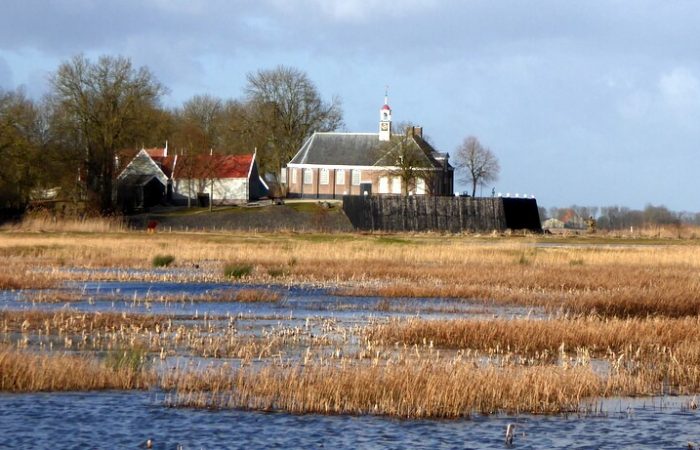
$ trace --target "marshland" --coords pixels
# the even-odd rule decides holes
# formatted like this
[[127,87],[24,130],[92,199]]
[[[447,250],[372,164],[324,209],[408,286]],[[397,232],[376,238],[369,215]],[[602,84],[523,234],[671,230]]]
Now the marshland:
[[[341,446],[362,441],[367,445],[409,445],[417,433],[428,434],[434,447],[502,447],[506,423],[516,424],[516,448],[564,447],[588,443],[593,446],[684,447],[700,440],[696,395],[700,393],[700,241],[691,236],[593,236],[257,233],[214,232],[145,234],[103,222],[86,229],[68,225],[53,229],[7,228],[0,233],[0,409],[9,413],[0,426],[11,445],[28,445],[31,434],[24,421],[41,416],[47,444],[62,426],[50,412],[70,411],[87,421],[105,420],[113,425],[96,433],[106,441],[134,447],[151,437],[160,448],[222,447],[234,435],[265,446]],[[164,424],[135,436],[124,432],[127,420]],[[270,426],[284,432],[264,438]],[[353,441],[342,441],[341,433],[353,433]]]

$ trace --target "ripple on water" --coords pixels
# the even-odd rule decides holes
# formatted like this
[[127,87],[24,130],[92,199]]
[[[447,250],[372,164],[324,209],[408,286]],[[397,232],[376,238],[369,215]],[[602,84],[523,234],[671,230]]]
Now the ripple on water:
[[338,448],[365,449],[504,448],[504,431],[508,422],[516,425],[514,448],[525,449],[557,448],[600,449],[632,448],[637,449],[686,448],[688,442],[700,442],[699,412],[682,409],[685,398],[666,398],[661,401],[623,399],[603,417],[551,416],[476,416],[471,419],[455,420],[403,420],[381,417],[326,416],[236,411],[206,411],[162,407],[157,394],[140,392],[99,392],[101,393],[0,394],[0,448],[139,448],[148,438],[153,439],[155,449],[175,449],[179,443],[185,449],[214,448],[295,448],[318,449]]

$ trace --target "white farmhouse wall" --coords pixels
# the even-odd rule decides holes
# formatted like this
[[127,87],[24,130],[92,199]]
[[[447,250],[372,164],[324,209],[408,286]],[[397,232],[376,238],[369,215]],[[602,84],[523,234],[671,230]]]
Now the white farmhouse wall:
[[214,192],[212,196],[215,203],[229,203],[248,202],[248,184],[246,178],[229,178],[227,179],[214,180]]
[[179,179],[175,180],[173,188],[174,194],[185,197],[191,196],[192,199],[196,199],[197,193],[200,192],[209,193],[215,204],[223,204],[248,202],[248,180],[245,178],[228,178],[224,179],[216,179],[213,183],[213,195],[211,195],[211,182],[202,183],[201,179],[192,180],[191,187],[191,192],[189,187],[190,179]]

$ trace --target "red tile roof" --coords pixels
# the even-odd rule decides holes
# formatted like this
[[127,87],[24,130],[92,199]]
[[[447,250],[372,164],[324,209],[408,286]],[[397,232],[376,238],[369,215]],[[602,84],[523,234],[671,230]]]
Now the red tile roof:
[[184,155],[160,157],[152,156],[153,160],[160,165],[161,169],[167,176],[178,179],[199,178],[247,178],[253,159],[253,154],[247,154],[245,155]]
[[164,157],[166,153],[166,148],[150,148],[148,149],[144,149],[152,158],[157,157]]

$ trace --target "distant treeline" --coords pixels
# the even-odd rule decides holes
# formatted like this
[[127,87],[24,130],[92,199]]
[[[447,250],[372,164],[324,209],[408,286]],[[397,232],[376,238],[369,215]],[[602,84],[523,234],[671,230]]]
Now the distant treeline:
[[556,219],[562,222],[568,228],[586,228],[588,219],[593,218],[598,228],[603,229],[615,230],[653,226],[700,225],[700,213],[682,212],[674,212],[663,206],[647,205],[642,211],[620,206],[609,206],[605,207],[573,205],[567,208],[553,207],[546,209],[540,206],[540,218],[543,223],[548,219]]
[[282,66],[247,74],[247,84],[238,99],[224,99],[209,95],[197,95],[175,108],[162,107],[161,100],[168,91],[146,67],[135,68],[128,58],[104,56],[95,61],[77,55],[60,65],[50,78],[50,92],[40,101],[29,99],[22,89],[8,90],[0,85],[0,215],[23,210],[40,193],[51,189],[64,199],[82,203],[95,212],[110,212],[113,208],[114,195],[113,182],[119,170],[119,157],[143,148],[168,146],[171,153],[190,154],[214,152],[224,154],[256,153],[261,173],[277,175],[298,149],[305,138],[315,131],[333,131],[342,125],[342,111],[339,99],[323,100],[313,82],[300,70]]

